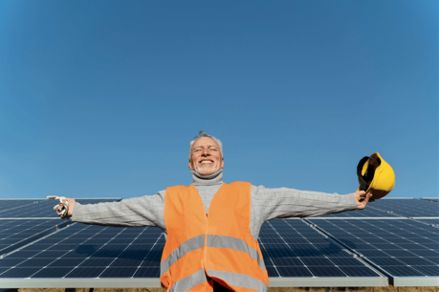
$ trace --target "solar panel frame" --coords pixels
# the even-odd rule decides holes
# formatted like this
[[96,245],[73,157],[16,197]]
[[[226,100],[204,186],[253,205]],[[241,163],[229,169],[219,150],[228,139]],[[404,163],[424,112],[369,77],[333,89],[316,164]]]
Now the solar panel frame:
[[8,278],[0,278],[0,287],[5,288],[64,288],[68,287],[73,288],[91,288],[89,287],[98,288],[146,288],[144,287],[153,288],[161,288],[160,280],[157,278],[134,278],[130,279],[124,278],[95,278],[91,279],[77,278],[64,279],[54,278],[34,279],[22,278],[18,279]]

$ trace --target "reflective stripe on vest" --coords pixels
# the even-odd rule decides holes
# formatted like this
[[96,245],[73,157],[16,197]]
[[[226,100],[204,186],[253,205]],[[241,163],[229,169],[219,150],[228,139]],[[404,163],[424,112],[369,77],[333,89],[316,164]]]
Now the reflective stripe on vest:
[[169,291],[175,292],[186,291],[202,283],[207,281],[207,280],[204,269],[200,269],[194,273],[178,281],[171,287]]
[[257,261],[259,266],[263,269],[265,269],[265,265],[262,257],[258,254],[257,250],[251,247],[244,241],[240,239],[228,236],[214,235],[208,235],[207,242],[207,246],[211,247],[222,248],[228,248],[247,253],[250,257]]
[[257,279],[251,277],[244,274],[239,274],[230,272],[220,271],[209,270],[208,272],[209,276],[216,277],[226,281],[229,284],[233,286],[245,288],[249,289],[253,289],[257,291],[268,291],[268,290],[265,284],[261,281]]
[[[247,243],[240,239],[228,236],[212,235],[207,235],[207,246],[217,248],[229,248],[246,253],[253,259],[258,262],[258,265],[263,269],[265,269],[265,265],[263,260],[255,249],[249,246]],[[176,249],[165,259],[160,264],[161,275],[165,273],[178,259],[182,257],[187,253],[193,250],[204,247],[204,240],[205,236],[201,235],[190,239],[183,243]]]
[[[208,271],[209,275],[213,277],[217,277],[223,280],[227,281],[227,283],[233,286],[242,288],[253,289],[257,291],[268,291],[267,286],[262,282],[246,275],[227,272],[221,271]],[[173,285],[169,291],[186,291],[195,287],[203,283],[208,281],[205,273],[202,268],[194,273],[178,281]]]
[[161,261],[160,266],[161,275],[163,275],[175,262],[189,252],[196,249],[203,248],[204,244],[205,237],[204,235],[200,235],[200,236],[195,237],[188,240],[182,243],[177,249],[173,250],[171,254],[165,259]]
[[[209,276],[213,277],[217,277],[223,280],[227,281],[228,284],[232,286],[245,288],[249,289],[253,289],[257,291],[268,291],[266,285],[261,281],[248,276],[247,275],[228,272],[221,271],[209,270],[208,272]],[[170,289],[171,292],[186,291],[204,282],[207,282],[208,280],[203,269],[200,269],[194,273],[176,282]]]

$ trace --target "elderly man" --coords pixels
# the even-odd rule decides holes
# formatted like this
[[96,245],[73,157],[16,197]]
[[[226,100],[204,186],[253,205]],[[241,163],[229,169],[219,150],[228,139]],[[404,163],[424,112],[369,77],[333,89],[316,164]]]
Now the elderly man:
[[224,160],[221,140],[202,131],[190,144],[189,168],[192,172],[192,183],[187,186],[172,186],[151,196],[145,196],[114,202],[89,205],[81,205],[73,199],[61,199],[61,203],[54,207],[58,214],[78,222],[95,224],[133,226],[159,226],[166,232],[167,238],[161,261],[161,284],[170,291],[267,291],[268,276],[257,240],[260,229],[264,221],[278,217],[299,217],[323,215],[331,213],[365,208],[372,194],[360,191],[347,195],[338,195],[283,188],[266,188],[262,186],[254,186],[247,182],[223,183]]

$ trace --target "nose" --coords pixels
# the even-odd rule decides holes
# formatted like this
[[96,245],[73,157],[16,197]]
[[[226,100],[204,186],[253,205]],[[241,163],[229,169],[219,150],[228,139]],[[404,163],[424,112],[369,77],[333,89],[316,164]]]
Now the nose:
[[203,149],[202,154],[202,156],[206,156],[210,155],[210,151],[207,147],[206,149]]

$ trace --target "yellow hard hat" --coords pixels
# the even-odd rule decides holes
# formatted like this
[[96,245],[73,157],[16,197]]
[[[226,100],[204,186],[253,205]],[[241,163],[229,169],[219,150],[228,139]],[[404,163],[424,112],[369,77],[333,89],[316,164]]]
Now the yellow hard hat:
[[386,162],[378,152],[374,152],[370,157],[367,156],[362,158],[359,162],[357,166],[357,174],[360,185],[358,189],[373,193],[372,199],[378,199],[383,197],[389,193],[393,189],[395,182],[395,175],[394,171],[390,165]]

